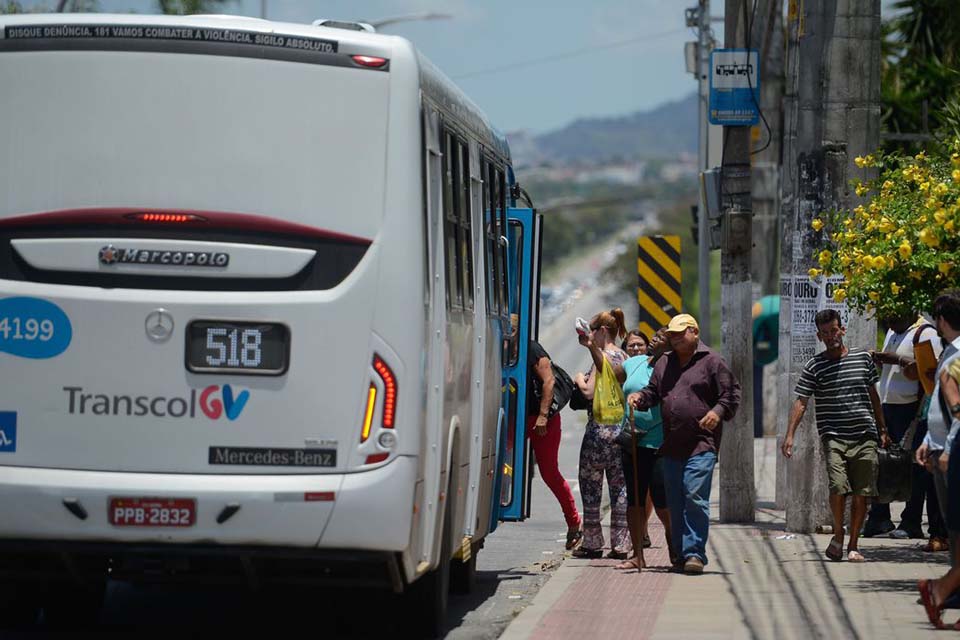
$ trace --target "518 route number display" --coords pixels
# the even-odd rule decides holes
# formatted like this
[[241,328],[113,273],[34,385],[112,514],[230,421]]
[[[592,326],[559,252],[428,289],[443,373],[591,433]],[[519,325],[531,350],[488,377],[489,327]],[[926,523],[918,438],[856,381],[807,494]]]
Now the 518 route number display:
[[290,332],[286,326],[276,323],[237,322],[210,320],[199,320],[189,323],[186,333],[186,365],[188,370],[195,373],[223,373],[265,375],[282,375],[288,367]]

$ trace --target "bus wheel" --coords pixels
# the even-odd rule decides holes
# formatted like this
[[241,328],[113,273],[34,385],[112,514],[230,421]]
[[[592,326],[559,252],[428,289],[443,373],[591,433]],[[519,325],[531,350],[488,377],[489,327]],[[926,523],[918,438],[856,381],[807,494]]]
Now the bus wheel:
[[40,602],[37,587],[32,585],[7,583],[0,585],[0,630],[18,630],[32,627],[38,621],[40,610]]
[[87,629],[98,625],[106,588],[105,581],[82,585],[67,584],[51,586],[43,595],[43,620],[44,626],[54,629]]
[[442,636],[446,626],[446,617],[450,586],[451,551],[450,536],[450,511],[449,506],[445,511],[440,559],[438,566],[412,584],[407,595],[412,606],[412,616],[406,619],[412,623],[416,637],[435,638]]
[[476,582],[476,573],[477,553],[480,545],[472,544],[471,555],[470,559],[465,562],[455,559],[451,561],[451,572],[450,581],[452,594],[465,595],[471,593]]

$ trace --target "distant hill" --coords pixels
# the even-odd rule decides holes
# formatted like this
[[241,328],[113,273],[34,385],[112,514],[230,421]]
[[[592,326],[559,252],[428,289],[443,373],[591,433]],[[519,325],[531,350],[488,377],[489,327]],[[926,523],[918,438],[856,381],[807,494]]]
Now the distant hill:
[[549,162],[553,164],[595,163],[618,158],[627,159],[673,158],[682,152],[697,153],[697,97],[695,93],[683,99],[667,103],[648,111],[637,112],[627,116],[580,119],[558,130],[535,136],[523,131],[507,134],[516,166],[531,166]]

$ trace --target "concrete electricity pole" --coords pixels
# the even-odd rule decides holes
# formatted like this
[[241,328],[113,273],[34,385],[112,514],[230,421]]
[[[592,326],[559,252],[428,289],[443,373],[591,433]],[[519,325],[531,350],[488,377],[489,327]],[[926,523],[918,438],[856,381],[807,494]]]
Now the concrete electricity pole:
[[[710,0],[699,0],[697,15],[698,40],[697,45],[698,113],[698,171],[702,172],[708,169],[709,156],[708,152],[709,144],[708,106],[709,96],[709,61],[713,43],[710,25]],[[706,204],[701,193],[698,209],[698,228],[697,232],[698,250],[698,259],[699,323],[701,327],[701,337],[706,344],[711,344],[711,312],[710,289],[711,275],[710,260],[710,223],[706,211]]]
[[[752,212],[749,126],[725,126],[723,157],[721,172],[721,204],[723,211],[721,226],[721,324],[723,354],[741,385],[742,393],[740,407],[735,418],[725,426],[721,443],[720,504],[720,521],[725,522],[753,522],[755,518],[755,503],[753,423],[753,365],[751,323],[752,292],[750,270],[752,250]],[[726,48],[744,48],[746,44],[749,13],[747,0],[725,0],[725,16],[724,43]]]
[[766,123],[761,122],[757,129],[759,133],[752,142],[752,179],[753,235],[754,241],[751,272],[754,289],[759,288],[760,296],[779,293],[779,271],[778,250],[780,242],[779,223],[780,201],[780,172],[782,145],[782,107],[785,77],[785,44],[783,18],[783,4],[781,0],[758,0],[751,21],[750,47],[759,50],[760,70],[760,107]]
[[[853,158],[875,151],[879,144],[881,39],[880,0],[824,0],[801,3],[791,0],[788,15],[788,43],[783,179],[783,243],[781,251],[781,289],[778,391],[782,408],[778,428],[778,445],[783,441],[796,383],[806,361],[823,346],[816,341],[812,312],[830,306],[838,309],[843,317],[848,310],[827,296],[827,283],[810,281],[806,274],[814,264],[814,253],[821,248],[821,233],[811,229],[811,220],[832,209],[851,209],[862,202],[849,187],[851,178],[871,178],[855,167]],[[820,442],[814,423],[815,403],[811,403],[797,433],[791,460],[778,457],[777,503],[786,507],[787,530],[808,533],[829,520],[827,487]],[[852,347],[872,348],[876,340],[875,320],[851,313],[846,320],[847,332],[846,343]]]

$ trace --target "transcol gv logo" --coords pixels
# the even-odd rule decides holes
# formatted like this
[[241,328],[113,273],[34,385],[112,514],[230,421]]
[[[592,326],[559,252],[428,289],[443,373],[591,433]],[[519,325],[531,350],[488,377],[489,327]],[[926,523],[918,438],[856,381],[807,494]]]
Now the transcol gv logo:
[[68,414],[143,417],[148,416],[164,418],[196,418],[198,406],[201,413],[211,420],[217,420],[224,416],[231,421],[236,420],[241,414],[250,398],[250,390],[243,390],[238,393],[228,384],[221,385],[211,385],[201,390],[191,389],[188,396],[159,396],[89,393],[81,386],[66,386],[62,388],[67,394]]

